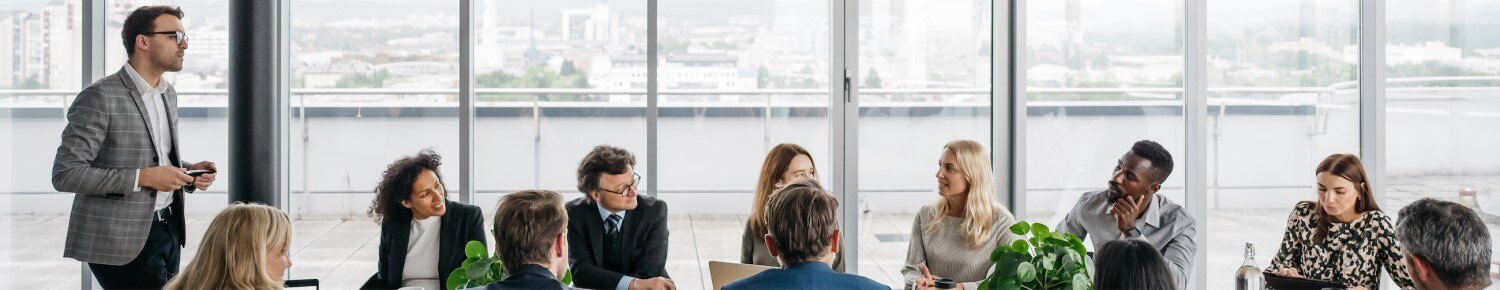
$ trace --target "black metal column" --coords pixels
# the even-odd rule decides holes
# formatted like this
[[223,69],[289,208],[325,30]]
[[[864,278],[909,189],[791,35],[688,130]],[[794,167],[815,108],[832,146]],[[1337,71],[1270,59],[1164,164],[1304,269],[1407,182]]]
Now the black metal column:
[[279,50],[280,1],[248,0],[233,0],[230,7],[228,96],[229,144],[229,166],[224,174],[233,176],[234,180],[229,188],[229,201],[254,202],[280,207],[282,164],[279,128],[281,128],[280,101],[283,97],[281,93]]

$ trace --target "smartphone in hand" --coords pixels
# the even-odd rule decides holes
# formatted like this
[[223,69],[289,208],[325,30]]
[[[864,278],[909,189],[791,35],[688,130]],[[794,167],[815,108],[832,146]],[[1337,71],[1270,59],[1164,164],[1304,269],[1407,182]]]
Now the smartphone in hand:
[[202,169],[198,170],[190,170],[186,172],[186,174],[192,177],[199,177],[200,175],[207,174],[216,173],[216,169]]

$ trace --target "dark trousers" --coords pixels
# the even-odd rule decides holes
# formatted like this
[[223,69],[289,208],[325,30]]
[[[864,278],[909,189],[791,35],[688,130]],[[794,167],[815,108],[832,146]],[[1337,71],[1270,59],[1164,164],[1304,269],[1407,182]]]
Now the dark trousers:
[[105,289],[160,289],[177,274],[179,269],[181,248],[173,234],[168,219],[172,213],[168,213],[164,210],[153,215],[153,220],[150,232],[146,243],[139,254],[129,263],[119,266],[89,263],[89,267],[101,286]]

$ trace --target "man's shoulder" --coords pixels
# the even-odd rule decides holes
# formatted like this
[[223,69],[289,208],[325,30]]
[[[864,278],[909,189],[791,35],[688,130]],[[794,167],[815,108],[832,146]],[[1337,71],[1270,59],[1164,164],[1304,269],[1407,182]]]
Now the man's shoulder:
[[1180,225],[1190,227],[1195,226],[1196,221],[1185,209],[1185,208],[1169,199],[1165,199],[1161,204],[1161,217],[1164,224],[1169,225]]
[[586,206],[589,207],[594,207],[593,202],[589,201],[587,197],[580,197],[573,200],[569,201],[565,203],[565,209],[571,213],[575,210],[581,209]]
[[665,201],[646,195],[639,195],[637,198],[637,208],[633,211],[646,212],[658,212],[668,207]]
[[[783,269],[779,268],[767,270],[724,286],[724,290],[745,289],[765,289],[772,288],[776,289],[791,288],[834,288],[857,289],[890,289],[889,287],[866,277],[854,274],[823,272],[803,271],[792,269]],[[806,281],[811,280],[820,285],[790,285],[796,281]]]

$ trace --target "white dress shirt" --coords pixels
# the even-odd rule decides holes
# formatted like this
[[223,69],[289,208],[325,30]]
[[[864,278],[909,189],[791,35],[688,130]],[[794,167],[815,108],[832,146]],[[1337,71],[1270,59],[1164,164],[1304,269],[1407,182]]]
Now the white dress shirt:
[[[134,82],[136,88],[140,94],[146,107],[149,129],[158,158],[158,166],[178,166],[171,163],[169,156],[170,146],[170,127],[167,115],[167,109],[165,103],[164,94],[171,85],[164,79],[159,80],[160,86],[154,86],[147,82],[128,62],[124,68]],[[159,210],[168,207],[172,202],[172,195],[169,191],[156,195],[155,209]],[[139,187],[139,170],[137,170],[136,179],[137,191],[144,193],[151,189]]]

